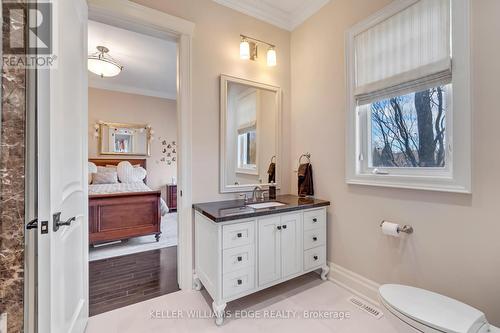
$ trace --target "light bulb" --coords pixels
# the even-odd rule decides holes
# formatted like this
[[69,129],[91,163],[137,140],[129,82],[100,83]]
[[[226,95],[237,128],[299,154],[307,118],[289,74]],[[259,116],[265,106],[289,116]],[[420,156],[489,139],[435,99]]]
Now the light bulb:
[[248,41],[244,39],[243,38],[240,44],[240,58],[244,60],[249,60],[250,58],[250,45]]
[[269,48],[269,49],[267,52],[267,64],[269,67],[273,67],[277,65],[277,59],[276,50],[273,48]]

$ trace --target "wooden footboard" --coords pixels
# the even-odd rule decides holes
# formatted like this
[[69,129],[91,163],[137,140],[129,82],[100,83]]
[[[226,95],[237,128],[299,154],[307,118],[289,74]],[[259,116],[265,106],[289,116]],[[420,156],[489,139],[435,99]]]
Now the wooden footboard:
[[129,238],[148,235],[155,234],[158,242],[161,233],[160,228],[161,220],[160,203],[161,191],[152,191],[150,192],[125,193],[94,195],[89,196],[89,243],[92,245],[99,243],[128,239]]

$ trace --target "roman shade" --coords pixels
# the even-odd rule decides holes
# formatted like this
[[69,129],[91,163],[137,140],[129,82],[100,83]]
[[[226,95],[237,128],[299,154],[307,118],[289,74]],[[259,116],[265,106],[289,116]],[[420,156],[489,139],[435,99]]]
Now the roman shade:
[[355,95],[358,105],[366,104],[375,101],[422,90],[435,86],[451,82],[452,73],[451,50],[451,30],[450,13],[451,9],[450,0],[419,0],[410,2],[409,6],[387,19],[377,23],[356,35],[354,39],[355,57]]

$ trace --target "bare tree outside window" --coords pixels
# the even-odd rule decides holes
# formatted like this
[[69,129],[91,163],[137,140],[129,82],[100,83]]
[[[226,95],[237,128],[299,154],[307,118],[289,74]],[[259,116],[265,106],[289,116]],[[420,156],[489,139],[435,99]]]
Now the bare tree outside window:
[[375,102],[370,105],[371,121],[371,141],[372,157],[371,162],[373,167],[404,167],[408,168],[427,167],[444,167],[446,160],[445,146],[446,112],[446,96],[447,90],[444,85],[426,90]]

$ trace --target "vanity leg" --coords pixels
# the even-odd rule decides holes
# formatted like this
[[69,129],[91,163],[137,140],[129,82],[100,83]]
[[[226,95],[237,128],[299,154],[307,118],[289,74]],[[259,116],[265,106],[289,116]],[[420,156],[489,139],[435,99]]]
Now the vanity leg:
[[197,291],[200,291],[202,288],[202,283],[201,281],[195,273],[193,276],[193,289]]
[[215,322],[217,326],[221,326],[223,324],[224,318],[224,309],[225,309],[227,304],[226,303],[222,303],[218,304],[214,301],[212,304],[213,311],[216,317]]
[[321,279],[324,281],[326,281],[327,280],[327,276],[330,270],[329,266],[328,265],[324,265],[321,269],[322,269],[321,275]]
[[156,234],[155,235],[156,242],[159,242],[161,236],[161,232]]

